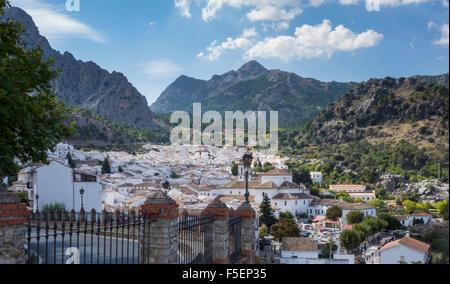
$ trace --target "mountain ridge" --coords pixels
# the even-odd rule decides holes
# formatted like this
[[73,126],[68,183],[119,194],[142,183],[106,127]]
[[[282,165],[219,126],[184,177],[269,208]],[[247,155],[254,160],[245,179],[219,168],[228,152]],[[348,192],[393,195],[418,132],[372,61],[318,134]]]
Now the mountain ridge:
[[202,80],[182,75],[166,88],[156,102],[150,106],[152,111],[158,113],[166,113],[178,110],[192,112],[192,104],[197,102],[202,103],[203,111],[214,110],[221,112],[226,111],[271,110],[280,111],[280,123],[282,127],[294,127],[301,126],[318,114],[321,108],[333,101],[357,84],[353,82],[346,83],[334,82],[323,82],[310,78],[304,78],[292,73],[279,70],[269,70],[256,61],[250,61],[239,68],[220,75],[214,75],[208,80]]
[[9,7],[5,12],[1,19],[13,18],[13,22],[20,22],[25,27],[25,31],[20,40],[26,44],[26,48],[35,48],[40,46],[44,52],[44,60],[54,57],[54,63],[52,68],[61,70],[57,78],[51,82],[52,87],[56,90],[56,97],[70,106],[81,107],[85,108],[97,114],[102,115],[113,121],[133,126],[145,128],[152,128],[157,126],[153,120],[152,115],[146,99],[128,80],[122,73],[114,71],[110,73],[92,61],[85,62],[81,60],[77,60],[71,53],[67,51],[63,53],[53,49],[47,39],[40,34],[31,16],[21,9],[16,7]]

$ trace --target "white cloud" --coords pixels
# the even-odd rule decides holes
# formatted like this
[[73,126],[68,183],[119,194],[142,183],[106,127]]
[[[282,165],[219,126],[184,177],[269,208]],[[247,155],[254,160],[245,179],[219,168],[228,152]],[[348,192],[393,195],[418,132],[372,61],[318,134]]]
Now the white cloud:
[[434,41],[434,44],[442,45],[445,46],[449,46],[449,24],[444,24],[441,28],[441,38],[438,40]]
[[442,0],[442,6],[446,8],[450,7],[449,6],[449,1],[447,0]]
[[191,18],[192,16],[190,10],[191,1],[189,0],[175,0],[175,6],[179,11],[179,12],[182,17]]
[[336,26],[333,31],[330,20],[325,20],[320,24],[315,26],[305,25],[297,28],[294,36],[280,36],[271,38],[267,38],[259,42],[248,50],[244,55],[244,59],[263,58],[275,58],[287,61],[294,59],[327,57],[330,58],[336,51],[353,51],[362,48],[375,46],[384,36],[372,30],[368,30],[360,34],[356,34],[342,25]]
[[154,61],[141,65],[142,69],[143,67],[143,72],[148,75],[159,78],[165,78],[178,75],[182,70],[182,68],[176,64],[168,60],[157,60],[159,61]]
[[257,33],[254,27],[251,29],[245,29],[240,37],[234,39],[230,37],[224,42],[219,44],[217,40],[213,41],[206,49],[207,53],[201,52],[196,57],[210,61],[215,61],[221,56],[228,50],[246,50],[251,47],[252,42],[251,38],[257,36]]
[[314,7],[318,7],[325,3],[326,0],[309,0],[309,5]]
[[11,5],[24,9],[32,17],[41,34],[51,41],[74,37],[85,38],[96,42],[103,43],[107,42],[104,36],[93,28],[86,24],[68,15],[64,9],[38,0],[12,0]]
[[289,10],[273,6],[264,6],[252,10],[247,14],[247,18],[251,21],[289,21],[293,19],[298,15],[302,13],[302,9],[298,8],[293,8]]
[[429,29],[432,29],[435,25],[435,23],[434,22],[430,20],[427,25],[428,30]]
[[359,0],[339,0],[339,3],[342,5],[354,5],[358,4]]
[[242,32],[242,37],[247,38],[254,37],[258,35],[258,33],[257,33],[255,28],[250,28],[248,29],[244,29],[243,34]]
[[223,7],[228,6],[236,8],[249,7],[254,8],[247,14],[247,18],[252,21],[260,21],[265,20],[270,21],[291,20],[301,12],[300,5],[303,0],[276,0],[278,1],[270,0],[206,0],[207,4],[202,10],[202,16],[204,21],[206,22],[217,17],[217,14]]

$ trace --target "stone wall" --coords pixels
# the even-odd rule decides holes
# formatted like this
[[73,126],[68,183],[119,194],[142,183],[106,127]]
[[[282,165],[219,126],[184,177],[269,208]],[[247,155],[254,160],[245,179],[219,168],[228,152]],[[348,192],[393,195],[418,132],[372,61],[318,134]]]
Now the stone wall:
[[[154,195],[150,196],[141,208],[141,213],[150,216],[150,226],[146,226],[140,237],[141,249],[140,258],[140,262],[146,264],[176,264],[178,253],[178,226],[180,211],[176,202],[162,192],[156,192]],[[202,215],[213,216],[212,230],[212,234],[206,234],[212,237],[212,241],[206,240],[205,245],[205,249],[212,254],[212,260],[213,264],[229,264],[230,239],[229,228],[230,209],[217,197],[208,207],[203,210]],[[239,263],[255,263],[255,232],[256,221],[255,212],[249,204],[244,204],[237,210],[236,214],[242,216],[241,231],[241,241],[242,255],[245,261]],[[187,215],[189,212],[182,211]]]
[[20,202],[14,193],[8,191],[4,188],[0,186],[0,264],[22,264],[26,263],[26,253],[25,249],[26,237],[26,227],[27,217],[31,214],[27,209],[26,204],[18,203]]

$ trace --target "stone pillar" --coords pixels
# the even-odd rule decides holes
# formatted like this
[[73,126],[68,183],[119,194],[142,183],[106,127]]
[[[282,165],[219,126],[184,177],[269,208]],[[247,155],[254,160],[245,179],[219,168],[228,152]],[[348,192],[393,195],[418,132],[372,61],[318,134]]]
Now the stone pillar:
[[250,204],[243,203],[237,210],[237,215],[242,216],[241,231],[241,242],[242,256],[248,258],[249,264],[255,264],[255,239],[256,217],[256,211],[252,208]]
[[218,197],[212,201],[204,211],[204,214],[208,215],[212,215],[214,219],[213,226],[213,238],[212,242],[213,258],[213,264],[230,264],[229,253],[229,230],[228,226],[229,214],[229,210],[225,204]]
[[141,234],[139,241],[141,246],[140,259],[140,263],[145,264],[177,264],[178,238],[178,228],[179,206],[176,202],[161,191],[157,191],[146,200],[145,204],[141,206],[141,214],[147,215],[147,221],[150,217],[150,224],[145,224],[145,230]]
[[5,188],[0,185],[0,264],[26,264],[26,253],[25,249],[26,237],[26,226],[27,218],[31,213],[27,208],[26,204],[20,202],[15,193],[7,191]]

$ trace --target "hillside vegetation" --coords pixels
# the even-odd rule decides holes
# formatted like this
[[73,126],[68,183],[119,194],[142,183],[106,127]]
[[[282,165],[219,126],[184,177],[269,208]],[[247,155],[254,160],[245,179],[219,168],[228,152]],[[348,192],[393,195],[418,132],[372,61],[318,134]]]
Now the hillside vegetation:
[[[449,147],[449,96],[448,75],[423,77],[372,79],[359,85],[322,111],[318,116],[299,131],[284,137],[285,147],[282,152],[292,157],[296,162],[295,166],[305,166],[311,169],[320,170],[326,173],[327,183],[344,182],[373,184],[385,173],[399,174],[413,180],[436,178],[440,177],[443,181],[448,180],[449,157],[448,153]],[[435,85],[436,81],[448,85]]]

